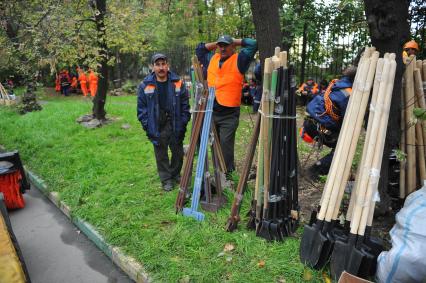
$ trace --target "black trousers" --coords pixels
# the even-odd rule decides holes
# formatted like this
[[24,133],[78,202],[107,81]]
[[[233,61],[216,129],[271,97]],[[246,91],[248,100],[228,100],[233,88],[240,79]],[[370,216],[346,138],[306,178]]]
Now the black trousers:
[[233,111],[228,111],[225,113],[217,112],[213,112],[213,120],[219,137],[220,143],[224,158],[227,170],[227,172],[231,172],[235,170],[234,157],[235,134],[239,124],[240,109],[237,108]]
[[[159,145],[154,146],[155,157],[156,159],[157,169],[160,179],[162,183],[177,178],[180,174],[181,169],[183,164],[183,158],[184,154],[183,147],[183,140],[175,138],[173,134],[172,124],[170,120],[165,123],[164,127],[160,127],[160,132]],[[171,158],[169,158],[169,152],[168,154],[169,147],[171,152]]]

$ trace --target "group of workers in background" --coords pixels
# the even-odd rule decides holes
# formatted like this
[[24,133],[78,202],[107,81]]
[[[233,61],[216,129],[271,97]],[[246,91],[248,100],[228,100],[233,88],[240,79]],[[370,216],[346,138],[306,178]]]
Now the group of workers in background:
[[59,74],[56,77],[55,86],[55,90],[65,96],[69,96],[69,92],[77,93],[80,86],[81,93],[86,97],[90,93],[91,97],[95,97],[97,92],[98,84],[98,76],[90,67],[88,76],[83,69],[79,67],[76,68],[77,73],[70,74],[68,70],[61,70]]

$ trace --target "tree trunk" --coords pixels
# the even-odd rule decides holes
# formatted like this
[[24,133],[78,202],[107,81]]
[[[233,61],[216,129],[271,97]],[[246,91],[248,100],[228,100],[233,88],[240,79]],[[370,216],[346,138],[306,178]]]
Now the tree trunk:
[[99,77],[97,93],[93,101],[93,114],[96,119],[101,120],[105,120],[106,113],[104,108],[106,100],[106,96],[108,87],[108,67],[107,63],[108,59],[108,51],[106,41],[106,30],[104,22],[104,17],[106,13],[106,0],[96,0],[96,9],[95,16],[97,35],[97,45],[98,43],[100,61],[98,62],[100,66],[97,71],[100,75]]
[[381,170],[381,177],[379,185],[379,191],[381,200],[378,204],[378,212],[382,214],[389,210],[390,204],[390,198],[388,194],[389,156],[392,149],[398,148],[401,133],[400,124],[400,116],[401,108],[400,104],[401,98],[401,90],[402,78],[404,67],[402,60],[402,49],[403,45],[409,38],[410,32],[408,22],[408,6],[407,1],[395,0],[364,0],[366,16],[369,28],[372,45],[375,46],[382,56],[387,52],[395,53],[397,65],[395,80],[393,91],[386,139]]
[[280,46],[281,48],[282,40],[282,36],[280,24],[279,11],[279,4],[280,4],[278,0],[250,0],[253,19],[254,24],[256,32],[256,37],[259,51],[260,55],[260,61],[262,65],[262,74],[263,72],[264,62],[265,58],[273,56],[275,47]]

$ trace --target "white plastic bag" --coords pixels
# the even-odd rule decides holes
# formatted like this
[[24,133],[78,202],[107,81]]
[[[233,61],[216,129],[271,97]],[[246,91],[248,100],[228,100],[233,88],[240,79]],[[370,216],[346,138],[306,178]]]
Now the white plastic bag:
[[378,258],[378,265],[376,275],[377,282],[382,283],[390,283],[405,282],[410,283],[421,282],[425,282],[426,278],[426,184],[423,188],[409,195],[406,200],[404,206],[396,216],[396,223],[390,232],[392,243],[392,247],[390,251],[382,252]]

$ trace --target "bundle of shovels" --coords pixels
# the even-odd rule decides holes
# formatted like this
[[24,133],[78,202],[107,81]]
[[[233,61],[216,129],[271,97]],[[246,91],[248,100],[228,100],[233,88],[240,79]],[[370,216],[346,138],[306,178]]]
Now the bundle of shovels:
[[250,144],[242,175],[239,182],[227,226],[227,231],[234,231],[240,219],[239,214],[242,198],[247,181],[248,173],[254,156],[257,140],[259,140],[257,171],[254,197],[249,215],[250,216],[248,227],[256,230],[256,235],[270,241],[280,241],[297,230],[299,210],[298,201],[296,113],[294,71],[291,66],[287,69],[287,54],[276,47],[274,56],[265,60],[263,83],[263,93],[260,114],[257,114],[255,127]]
[[[412,56],[405,58],[405,62],[406,68],[404,74],[402,98],[401,125],[402,132],[401,137],[401,151],[406,154],[406,159],[400,163],[400,199],[404,199],[408,195],[417,189],[421,188],[426,177],[425,155],[426,135],[426,121],[424,120],[426,116],[426,107],[424,93],[424,89],[426,86],[426,61],[416,60],[416,56]],[[419,119],[415,120],[414,112],[417,112]]]
[[1,83],[0,84],[0,105],[11,105],[16,104],[16,100],[15,100],[14,96],[9,95],[7,91]]
[[[214,88],[209,88],[206,81],[203,78],[202,70],[198,60],[194,56],[193,64],[195,80],[194,86],[195,104],[193,111],[193,125],[191,134],[189,147],[186,155],[185,162],[178,195],[175,203],[176,213],[183,211],[184,216],[192,217],[199,221],[204,220],[204,214],[198,211],[198,207],[200,203],[201,193],[204,192],[204,201],[201,202],[203,209],[209,211],[216,211],[226,202],[222,190],[222,185],[225,177],[226,167],[217,134],[212,119],[212,113],[215,96],[215,92]],[[197,163],[192,195],[191,208],[184,208],[185,201],[189,196],[189,187],[191,183],[194,159],[197,146],[199,146]],[[211,147],[212,162],[214,170],[213,179],[209,171],[208,148],[209,144]],[[213,188],[217,194],[212,194]]]
[[[396,66],[395,55],[385,54],[384,58],[378,59],[379,53],[372,48],[367,48],[361,58],[339,137],[335,153],[319,207],[319,212],[314,211],[309,224],[305,226],[300,248],[300,257],[302,262],[316,269],[322,269],[331,260],[331,274],[337,280],[344,270],[358,276],[365,277],[372,275],[375,271],[377,256],[382,250],[382,242],[370,236],[376,196],[385,139]],[[370,106],[370,113],[362,158],[346,216],[346,222],[344,227],[340,225],[338,215],[356,148],[369,98],[374,77],[374,86]]]

